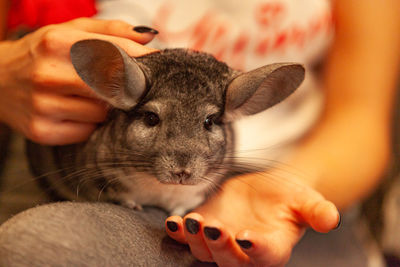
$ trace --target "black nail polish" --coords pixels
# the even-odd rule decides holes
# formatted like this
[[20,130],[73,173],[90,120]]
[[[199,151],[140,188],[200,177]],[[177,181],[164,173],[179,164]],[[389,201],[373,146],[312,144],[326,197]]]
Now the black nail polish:
[[245,249],[247,249],[251,248],[253,244],[251,244],[253,243],[247,240],[240,240],[236,239],[236,241],[239,245],[241,247]]
[[139,33],[146,33],[157,34],[160,33],[156,30],[152,28],[145,26],[136,26],[132,29],[135,31]]
[[178,224],[175,222],[171,221],[167,221],[167,225],[168,229],[172,232],[176,232],[178,229]]
[[189,218],[185,220],[186,229],[187,229],[189,233],[193,234],[197,234],[200,228],[200,226],[199,222],[193,219]]
[[334,229],[336,230],[337,229],[341,226],[342,220],[341,214],[339,212],[339,221],[337,225]]
[[204,233],[207,238],[211,240],[215,240],[214,241],[218,239],[221,235],[221,233],[219,229],[212,227],[205,227],[204,229]]

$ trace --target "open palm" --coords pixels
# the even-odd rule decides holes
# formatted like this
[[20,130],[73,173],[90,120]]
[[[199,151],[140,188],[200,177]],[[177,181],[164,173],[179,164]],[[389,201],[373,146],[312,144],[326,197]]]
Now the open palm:
[[327,232],[334,228],[338,225],[340,218],[339,214],[335,206],[310,187],[297,181],[266,179],[265,174],[248,174],[228,181],[223,185],[222,190],[203,205],[184,217],[172,216],[166,219],[167,232],[169,236],[182,243],[188,243],[194,256],[201,261],[214,261],[220,266],[282,266],[288,261],[292,249],[301,237],[308,226],[319,232]]

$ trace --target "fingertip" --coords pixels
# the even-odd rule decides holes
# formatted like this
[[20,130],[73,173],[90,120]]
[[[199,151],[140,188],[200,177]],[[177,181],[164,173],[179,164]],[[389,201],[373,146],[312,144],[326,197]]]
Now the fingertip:
[[191,212],[184,216],[183,221],[184,219],[184,222],[189,219],[191,219],[201,222],[204,220],[202,215],[198,214],[200,213]]
[[[97,124],[91,123],[68,122],[67,122],[63,122],[63,124],[68,125],[65,127],[72,128],[70,132],[65,131],[64,134],[65,134],[65,138],[57,140],[54,141],[54,144],[63,145],[65,145],[79,143],[87,141],[97,127]],[[70,125],[72,126],[67,126]]]
[[183,226],[183,219],[179,216],[169,216],[165,221],[165,228],[168,235],[172,238],[181,243],[187,243],[187,242],[184,235]]
[[214,220],[207,220],[209,221],[203,223],[203,228],[202,226],[203,233],[208,244],[209,243],[211,242],[211,245],[215,247],[217,244],[217,248],[219,243],[223,243],[228,239],[229,235],[226,228],[218,221]]
[[192,253],[198,260],[207,262],[212,261],[212,256],[210,252],[204,239],[203,233],[202,229],[203,229],[204,218],[200,214],[196,213],[190,213],[185,216],[183,221],[185,237]]
[[322,233],[326,233],[330,231],[339,227],[341,217],[339,212],[336,207],[332,202],[328,201],[320,201],[314,208],[312,219],[309,223],[314,230]]
[[236,242],[239,246],[245,253],[249,252],[250,249],[254,248],[254,245],[252,240],[252,234],[250,231],[246,230],[242,230],[236,234],[235,239]]
[[158,33],[158,31],[157,30],[147,26],[138,25],[140,26],[134,26],[132,29],[134,33],[134,38],[133,40],[141,44],[146,44],[153,40]]
[[153,35],[153,36],[158,34],[159,33],[156,29],[146,26],[142,25],[138,25],[138,26],[133,27],[133,30],[139,33],[148,33]]
[[92,115],[93,116],[92,121],[88,121],[90,122],[95,123],[101,123],[105,121],[111,108],[110,104],[107,103],[99,99],[95,99],[93,103],[93,109],[89,112],[92,112],[91,116]]
[[338,213],[338,221],[336,225],[333,229],[333,230],[337,230],[336,229],[340,228],[342,221],[342,217],[339,211]]
[[173,216],[169,216],[165,221],[166,224],[169,221],[174,222],[181,225],[183,220],[180,216],[174,215]]
[[168,232],[174,233],[181,229],[182,222],[182,218],[181,218],[178,216],[169,216],[165,221],[165,226]]
[[238,245],[244,253],[248,256],[252,263],[257,266],[280,266],[287,262],[290,256],[291,248],[288,244],[283,236],[277,233],[272,233],[265,235],[248,230],[244,230],[236,234],[235,240]]

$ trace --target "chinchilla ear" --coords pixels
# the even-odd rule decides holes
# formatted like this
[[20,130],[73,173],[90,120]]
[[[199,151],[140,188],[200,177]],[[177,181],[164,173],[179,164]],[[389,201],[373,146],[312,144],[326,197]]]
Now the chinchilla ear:
[[278,63],[261,67],[252,71],[241,74],[232,80],[226,90],[225,121],[231,121],[238,117],[255,114],[265,110],[273,106],[286,98],[295,91],[304,79],[305,71],[303,66],[299,64],[285,63]]
[[134,59],[127,55],[122,49],[107,41],[93,39],[79,41],[72,45],[70,52],[71,60],[74,67],[80,77],[87,84],[96,92],[98,96],[117,108],[127,110],[136,105],[146,90],[146,80],[143,72]]

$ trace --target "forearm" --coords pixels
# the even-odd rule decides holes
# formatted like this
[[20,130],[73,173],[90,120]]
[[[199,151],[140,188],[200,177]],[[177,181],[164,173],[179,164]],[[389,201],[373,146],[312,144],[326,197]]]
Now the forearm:
[[296,155],[293,160],[292,165],[306,173],[304,179],[327,198],[332,201],[340,208],[345,208],[368,194],[380,180],[387,164],[390,151],[390,135],[391,117],[394,99],[396,83],[399,72],[400,27],[398,18],[399,4],[392,1],[381,2],[379,8],[368,0],[361,5],[358,1],[336,2],[338,24],[337,28],[336,41],[332,49],[325,71],[323,87],[326,91],[326,108],[319,124],[300,144]]
[[329,113],[313,132],[305,139],[300,144],[293,159],[289,164],[295,168],[302,171],[300,178],[304,180],[328,199],[335,203],[339,209],[343,209],[366,196],[376,185],[380,180],[388,162],[390,151],[390,132],[387,121],[369,117],[360,110],[356,112],[350,109],[342,109],[343,113],[329,117]]

